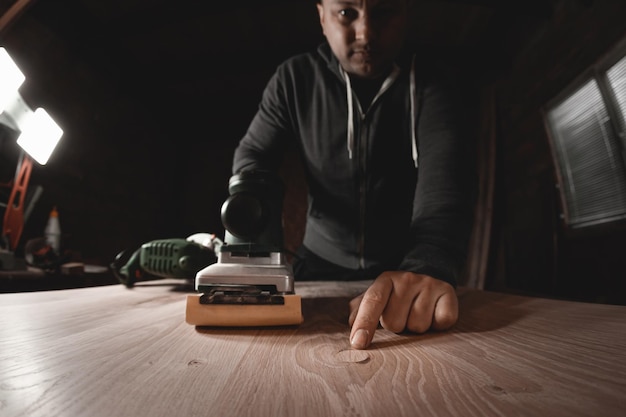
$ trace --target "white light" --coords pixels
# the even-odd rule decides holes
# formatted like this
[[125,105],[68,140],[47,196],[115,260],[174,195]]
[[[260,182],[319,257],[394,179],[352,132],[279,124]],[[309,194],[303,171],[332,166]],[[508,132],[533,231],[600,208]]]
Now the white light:
[[11,58],[5,48],[1,47],[0,48],[0,113],[3,112],[7,104],[15,98],[18,90],[25,79],[25,77]]
[[58,126],[43,108],[37,108],[33,114],[27,120],[20,136],[18,137],[17,142],[29,155],[41,165],[45,165],[60,139],[63,134],[63,130]]

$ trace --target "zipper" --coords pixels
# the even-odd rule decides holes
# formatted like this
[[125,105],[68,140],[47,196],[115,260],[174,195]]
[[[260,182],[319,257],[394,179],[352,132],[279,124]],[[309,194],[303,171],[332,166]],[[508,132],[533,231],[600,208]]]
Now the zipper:
[[383,83],[377,93],[372,100],[365,113],[363,111],[360,103],[353,90],[352,93],[358,111],[360,123],[359,130],[359,139],[357,148],[358,156],[357,172],[359,185],[359,226],[357,242],[357,252],[359,260],[359,268],[365,269],[365,259],[364,255],[365,241],[366,217],[367,187],[367,166],[368,144],[367,142],[369,127],[366,122],[367,117],[371,110],[384,92],[389,88],[399,75],[400,69],[395,65],[391,73]]
[[359,193],[359,230],[358,232],[357,251],[359,258],[359,266],[361,269],[365,269],[365,260],[364,256],[365,238],[366,216],[367,186],[366,168],[367,162],[367,145],[366,141],[367,137],[366,132],[368,130],[365,122],[366,114],[363,114],[359,105],[359,112],[361,125],[359,131],[359,145],[357,149],[359,150],[358,156]]

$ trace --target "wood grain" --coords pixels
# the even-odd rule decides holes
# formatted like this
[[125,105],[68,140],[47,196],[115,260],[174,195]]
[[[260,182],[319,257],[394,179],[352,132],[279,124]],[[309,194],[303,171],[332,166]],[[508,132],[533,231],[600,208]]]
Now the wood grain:
[[626,307],[538,299],[473,290],[459,291],[461,313],[459,323],[452,331],[419,335],[395,334],[379,329],[370,350],[360,351],[349,349],[348,300],[367,287],[367,283],[296,283],[296,292],[302,296],[304,323],[298,326],[259,328],[197,328],[185,323],[185,296],[192,291],[175,280],[142,283],[132,290],[117,286],[32,293],[0,295],[0,416],[418,416],[622,416],[626,406]]

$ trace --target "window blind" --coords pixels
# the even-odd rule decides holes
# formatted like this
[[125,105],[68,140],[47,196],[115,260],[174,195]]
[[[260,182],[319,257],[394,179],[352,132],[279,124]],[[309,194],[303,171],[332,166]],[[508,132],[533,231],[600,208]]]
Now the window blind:
[[[553,138],[562,180],[562,185],[567,207],[565,220],[571,227],[581,227],[626,218],[626,172],[621,154],[621,146],[596,80],[592,78],[576,91],[547,113],[548,120],[553,132]],[[614,66],[610,77],[612,87],[621,89],[617,101],[621,101],[622,113],[626,102],[626,60],[622,67]]]

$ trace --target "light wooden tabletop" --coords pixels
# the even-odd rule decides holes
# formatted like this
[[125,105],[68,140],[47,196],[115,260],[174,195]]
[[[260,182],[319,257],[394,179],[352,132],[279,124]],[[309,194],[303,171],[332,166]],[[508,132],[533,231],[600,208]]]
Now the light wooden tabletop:
[[367,283],[296,283],[296,292],[303,296],[304,325],[280,328],[196,328],[184,322],[185,298],[193,290],[176,279],[139,283],[132,291],[121,285],[45,292],[0,295],[0,416],[37,416],[134,416],[395,416],[626,416],[626,307],[558,301],[478,291],[459,291],[460,320],[452,331],[419,335],[397,335],[380,329],[367,352],[349,349],[348,300],[366,287]]

